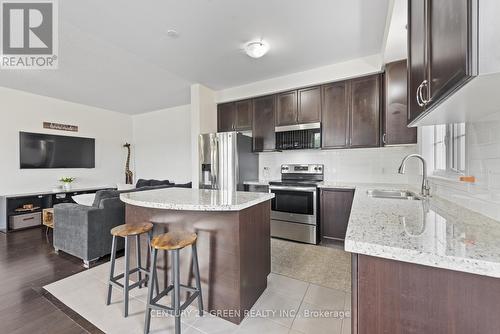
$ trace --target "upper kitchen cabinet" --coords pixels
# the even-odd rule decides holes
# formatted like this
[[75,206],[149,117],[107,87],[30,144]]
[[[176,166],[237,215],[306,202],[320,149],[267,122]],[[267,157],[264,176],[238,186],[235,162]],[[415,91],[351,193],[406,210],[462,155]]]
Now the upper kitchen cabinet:
[[349,135],[349,88],[350,86],[348,81],[343,81],[325,85],[322,88],[323,92],[322,97],[322,148],[342,148],[347,147]]
[[410,101],[409,122],[415,121],[432,109],[472,78],[473,74],[472,47],[473,49],[472,30],[472,0],[408,0],[408,51],[409,57],[408,61],[409,71],[408,97]]
[[252,100],[243,100],[241,101],[218,104],[218,132],[237,131],[244,131],[251,130],[252,126]]
[[345,148],[376,147],[380,145],[380,96],[381,92],[380,85],[380,75],[373,75],[325,85],[322,88],[322,148]]
[[321,122],[321,87],[317,86],[298,90],[298,109],[297,122],[300,124]]
[[240,131],[246,131],[252,129],[252,118],[253,120],[252,111],[252,100],[250,99],[235,102],[235,110],[236,114],[235,121],[235,130]]
[[275,150],[276,143],[275,128],[275,96],[273,95],[261,97],[253,99],[253,124],[252,128],[253,140],[253,147],[255,152],[270,151]]
[[417,143],[417,129],[407,127],[408,112],[407,95],[407,60],[402,60],[386,64],[385,68],[384,83],[384,118],[384,134],[382,138],[383,145],[393,145],[412,144]]
[[276,121],[276,126],[285,126],[297,124],[297,91],[293,91],[287,92],[277,94],[276,99],[277,106]]
[[218,126],[218,132],[222,132],[233,131],[235,127],[236,112],[235,105],[234,101],[229,103],[218,104],[218,112],[217,116]]
[[277,94],[277,103],[276,126],[286,126],[311,123],[317,123],[321,121],[321,86],[316,86]]
[[424,105],[420,102],[420,98],[417,94],[421,92],[420,88],[426,77],[426,49],[426,31],[427,27],[426,20],[426,0],[415,1],[409,0],[408,5],[408,65],[408,93],[409,103],[408,120],[412,121],[425,111]]
[[349,147],[376,147],[380,145],[380,75],[371,75],[373,76],[364,77],[351,80],[351,90],[350,103],[351,109],[350,114],[351,131]]

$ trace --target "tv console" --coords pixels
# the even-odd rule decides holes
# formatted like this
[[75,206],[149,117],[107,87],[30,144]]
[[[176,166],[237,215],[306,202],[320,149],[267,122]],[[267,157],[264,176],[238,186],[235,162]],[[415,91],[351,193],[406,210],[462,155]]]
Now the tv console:
[[[114,187],[104,186],[100,187],[76,188],[69,191],[60,190],[35,193],[30,193],[6,195],[0,196],[0,232],[7,233],[30,227],[37,227],[42,225],[42,213],[44,209],[52,208],[55,205],[61,203],[74,203],[72,196],[83,194],[94,193],[100,190],[117,189]],[[20,210],[24,205],[32,205],[33,209]]]

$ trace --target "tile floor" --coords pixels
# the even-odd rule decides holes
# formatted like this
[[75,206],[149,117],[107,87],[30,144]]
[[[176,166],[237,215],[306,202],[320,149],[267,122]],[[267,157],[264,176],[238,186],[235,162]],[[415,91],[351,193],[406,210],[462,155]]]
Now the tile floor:
[[[343,291],[324,287],[281,275],[272,273],[268,279],[268,287],[253,307],[248,317],[238,326],[227,321],[206,313],[204,317],[199,317],[194,307],[187,309],[182,318],[183,334],[205,334],[284,333],[304,334],[311,333],[346,334],[350,333],[350,293]],[[145,313],[146,289],[136,289],[131,292],[129,318],[122,318],[122,296],[120,290],[114,290],[111,306],[105,306],[106,286],[109,265],[107,263],[46,286],[47,291],[106,333],[142,333]],[[168,315],[152,318],[151,333],[173,333],[174,318]],[[117,263],[117,270],[123,269],[121,258]]]
[[328,247],[298,243],[272,238],[271,241],[271,270],[272,272],[304,281],[322,286],[349,292],[351,291],[351,255],[343,250],[343,245],[332,245]]

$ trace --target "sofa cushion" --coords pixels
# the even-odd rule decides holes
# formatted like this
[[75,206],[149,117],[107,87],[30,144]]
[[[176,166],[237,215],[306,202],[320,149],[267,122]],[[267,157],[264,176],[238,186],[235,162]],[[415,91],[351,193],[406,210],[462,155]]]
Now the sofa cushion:
[[170,183],[169,180],[151,180],[150,185],[151,186],[155,187],[157,186],[170,185],[174,183]]
[[95,197],[93,204],[94,207],[99,207],[102,200],[110,198],[118,198],[121,192],[116,190],[101,190],[96,192]]
[[182,188],[192,188],[192,182],[187,182],[189,183],[181,184],[175,184],[175,187]]
[[83,194],[72,196],[72,198],[77,204],[82,205],[89,206],[93,206],[93,202],[94,204],[96,194],[94,193],[91,193],[87,194]]
[[172,184],[168,181],[170,180],[163,180],[145,179],[139,179],[136,184],[136,188],[139,188],[153,186],[167,185]]
[[141,179],[139,179],[136,184],[136,188],[141,188],[147,186],[149,186],[151,180]]

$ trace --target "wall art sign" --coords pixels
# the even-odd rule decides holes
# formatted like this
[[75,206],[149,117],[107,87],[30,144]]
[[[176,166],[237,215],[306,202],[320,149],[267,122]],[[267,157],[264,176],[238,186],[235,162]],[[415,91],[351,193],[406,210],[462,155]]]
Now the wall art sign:
[[47,129],[57,130],[66,131],[78,132],[78,126],[72,125],[63,124],[57,123],[48,122],[44,122],[43,125],[44,128]]

